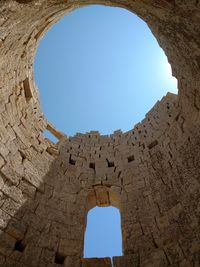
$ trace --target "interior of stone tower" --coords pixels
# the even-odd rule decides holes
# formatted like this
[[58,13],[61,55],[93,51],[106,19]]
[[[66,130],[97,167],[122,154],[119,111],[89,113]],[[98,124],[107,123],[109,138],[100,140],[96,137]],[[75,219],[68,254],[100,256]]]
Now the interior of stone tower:
[[[97,258],[87,259],[83,258],[84,235],[88,210],[96,206],[112,206],[120,208],[123,245],[123,256],[113,258],[113,267],[162,267],[166,266],[181,267],[200,267],[200,141],[199,137],[200,127],[199,113],[200,109],[200,2],[196,0],[111,0],[88,1],[83,0],[1,0],[0,8],[0,155],[0,266],[5,267],[112,267],[111,258]],[[33,77],[33,62],[38,42],[49,28],[63,16],[74,9],[89,4],[100,4],[125,8],[136,14],[146,22],[167,56],[172,68],[173,74],[178,80],[178,96],[169,93],[148,112],[143,121],[139,123],[131,130],[124,133],[117,131],[108,136],[103,136],[94,131],[69,137],[58,130],[45,118],[40,107],[39,95]],[[47,129],[59,139],[56,145],[43,136],[43,132]]]

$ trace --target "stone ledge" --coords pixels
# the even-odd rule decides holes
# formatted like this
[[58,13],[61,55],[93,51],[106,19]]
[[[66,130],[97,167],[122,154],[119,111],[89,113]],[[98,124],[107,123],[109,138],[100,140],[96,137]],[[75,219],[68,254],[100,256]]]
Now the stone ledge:
[[109,258],[85,258],[81,259],[81,267],[112,267],[111,259]]

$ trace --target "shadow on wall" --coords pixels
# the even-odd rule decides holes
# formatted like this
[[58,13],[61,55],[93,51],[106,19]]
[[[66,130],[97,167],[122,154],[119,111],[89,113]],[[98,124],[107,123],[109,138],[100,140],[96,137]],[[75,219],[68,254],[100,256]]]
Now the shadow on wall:
[[[88,166],[83,173],[84,167],[80,164],[86,155],[70,156],[69,151],[73,145],[73,150],[77,152],[78,139],[74,138],[73,143],[68,139],[61,140],[57,147],[52,145],[43,155],[43,162],[34,160],[33,154],[22,154],[25,171],[24,178],[18,183],[16,173],[8,173],[7,177],[1,175],[1,215],[0,226],[1,230],[0,241],[0,267],[57,267],[61,266],[74,267],[92,267],[96,266],[107,267],[111,266],[110,258],[94,259],[81,259],[83,252],[84,233],[86,224],[87,211],[97,205],[104,206],[112,205],[121,209],[122,222],[123,243],[125,247],[124,256],[113,258],[114,267],[151,266],[174,266],[175,261],[181,264],[185,262],[194,267],[198,266],[199,258],[197,232],[188,230],[192,227],[196,227],[194,221],[189,223],[178,199],[184,197],[178,194],[176,187],[169,189],[166,172],[164,175],[166,180],[161,182],[159,175],[160,171],[164,172],[161,154],[153,164],[157,169],[151,181],[151,187],[145,186],[141,180],[135,179],[133,184],[129,184],[133,176],[128,176],[122,181],[121,175],[115,179],[112,175],[108,180],[99,178],[95,171],[95,162],[92,166],[85,160]],[[191,261],[184,254],[187,247],[186,242],[193,245],[193,255]],[[45,170],[50,170],[39,182],[39,173]],[[115,167],[107,163],[107,170],[114,171]],[[127,163],[132,166],[132,175],[136,175],[133,167],[134,161]],[[154,188],[154,204],[151,196],[151,189]],[[162,197],[156,206],[156,201],[160,193]],[[198,202],[190,200],[189,204],[194,206]],[[151,150],[152,157],[156,150],[154,146]],[[32,163],[27,159],[32,156]],[[183,234],[182,229],[188,229]],[[159,183],[159,190],[155,189]],[[124,173],[128,174],[126,169]]]
[[[110,259],[81,259],[83,255],[84,236],[87,211],[97,205],[104,206],[112,205],[119,208],[121,212],[123,245],[124,256],[113,258],[114,267],[125,266],[129,267],[136,266],[173,266],[177,263],[186,263],[193,267],[198,266],[199,260],[198,217],[196,212],[198,208],[198,191],[199,167],[194,167],[197,162],[192,160],[198,155],[200,145],[197,139],[193,145],[194,149],[190,150],[191,140],[185,133],[182,118],[174,110],[177,96],[169,95],[152,109],[144,122],[133,130],[124,134],[117,132],[111,137],[100,136],[97,132],[92,132],[85,135],[78,135],[72,138],[66,138],[51,125],[47,127],[60,141],[55,145],[49,141],[41,141],[37,152],[33,145],[27,150],[21,150],[12,157],[11,162],[3,165],[0,172],[0,205],[1,209],[0,232],[0,267],[57,267],[61,265],[71,267],[92,267],[96,265],[104,267],[110,265]],[[155,134],[151,135],[151,125],[159,129],[161,124],[164,132],[170,129],[173,137],[184,136],[181,149],[178,153],[176,148],[170,142],[170,150],[168,145],[166,136],[158,130],[159,138]],[[171,152],[175,150],[178,155],[175,159]],[[176,121],[176,126],[169,126]]]
[[[0,206],[1,210],[0,229],[0,267],[57,267],[61,265],[72,267],[94,267],[90,265],[110,266],[110,259],[82,259],[87,210],[97,205],[102,206],[113,205],[121,210],[123,246],[124,256],[113,258],[115,267],[125,266],[129,267],[136,266],[173,266],[177,264],[182,267],[185,262],[190,266],[195,267],[199,265],[199,226],[198,222],[199,174],[200,167],[199,162],[192,159],[199,158],[199,139],[189,137],[199,135],[199,126],[195,124],[196,133],[186,132],[184,119],[176,110],[177,97],[169,93],[161,102],[156,104],[142,123],[136,125],[134,129],[126,133],[116,132],[111,136],[100,136],[96,131],[84,135],[80,134],[72,138],[66,138],[50,125],[46,126],[60,141],[55,145],[39,136],[30,147],[24,149],[25,135],[20,133],[20,128],[15,127],[18,147],[14,153],[8,157],[9,162],[2,162],[0,173]],[[7,156],[6,146],[2,144],[0,152]],[[177,143],[168,142],[173,139]]]
[[[83,252],[84,237],[86,218],[88,210],[97,205],[102,206],[107,206],[112,205],[120,207],[120,195],[116,192],[112,192],[108,187],[104,187],[100,185],[93,187],[95,180],[79,179],[80,173],[78,167],[65,151],[65,145],[55,160],[49,154],[49,164],[44,163],[46,168],[50,164],[49,172],[41,180],[39,177],[40,165],[36,171],[33,164],[27,159],[27,155],[23,154],[23,164],[25,167],[25,176],[17,185],[17,180],[16,173],[10,173],[9,178],[1,175],[1,215],[0,226],[1,230],[0,241],[0,266],[8,267],[15,266],[21,267],[30,266],[75,266],[91,266],[91,264],[85,259],[80,262]],[[108,260],[94,260],[104,266],[110,266],[101,264],[111,262]],[[81,183],[84,180],[87,184],[83,190]],[[59,153],[55,148],[51,153]],[[94,178],[94,174],[89,176]]]

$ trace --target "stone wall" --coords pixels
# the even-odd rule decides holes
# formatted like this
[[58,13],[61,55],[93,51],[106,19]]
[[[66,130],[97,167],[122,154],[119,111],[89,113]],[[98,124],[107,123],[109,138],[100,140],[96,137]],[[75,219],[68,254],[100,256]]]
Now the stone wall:
[[[101,266],[110,266],[109,259],[90,260],[82,259],[85,227],[88,210],[96,206],[107,206],[112,205],[120,209],[123,238],[123,256],[112,259],[115,267],[147,266],[200,267],[200,261],[200,141],[199,137],[200,127],[199,111],[200,105],[199,69],[200,65],[200,1],[158,0],[75,1],[55,0],[1,0],[0,5],[0,166],[0,266],[5,267],[51,267],[66,266],[70,267]],[[51,25],[68,12],[76,8],[91,3],[96,3],[124,7],[134,12],[146,21],[167,55],[179,85],[179,95],[168,94],[150,110],[143,121],[135,126],[133,130],[125,133],[118,131],[109,136],[101,136],[97,131],[69,137],[61,133],[45,120],[40,107],[38,92],[33,79],[33,60],[38,42]],[[59,138],[58,144],[54,144],[42,135],[46,128]]]

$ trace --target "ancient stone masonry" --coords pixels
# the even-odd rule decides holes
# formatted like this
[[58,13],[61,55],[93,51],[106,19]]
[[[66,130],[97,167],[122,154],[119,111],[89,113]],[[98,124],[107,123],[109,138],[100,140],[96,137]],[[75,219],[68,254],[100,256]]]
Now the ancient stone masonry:
[[[120,209],[123,238],[123,257],[114,257],[113,261],[114,267],[150,267],[172,266],[177,267],[200,267],[200,117],[200,2],[193,0],[110,0],[87,1],[82,0],[0,0],[0,186],[0,267],[57,267],[61,266],[74,267],[111,267],[111,259],[82,259],[84,236],[87,212],[96,205],[103,206],[112,205]],[[150,110],[143,121],[135,126],[133,130],[125,133],[118,131],[109,136],[101,136],[97,131],[69,137],[55,129],[44,117],[40,108],[38,93],[33,76],[33,60],[38,42],[50,26],[70,11],[81,6],[95,3],[126,8],[140,16],[148,24],[167,56],[178,82],[179,91],[178,95],[168,94]],[[42,135],[46,128],[60,140],[55,145]]]

